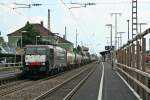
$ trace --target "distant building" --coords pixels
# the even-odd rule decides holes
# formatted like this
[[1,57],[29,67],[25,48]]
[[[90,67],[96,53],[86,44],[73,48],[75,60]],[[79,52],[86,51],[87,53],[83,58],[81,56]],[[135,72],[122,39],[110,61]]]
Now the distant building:
[[90,56],[89,49],[88,47],[83,46],[81,47],[83,55]]
[[1,44],[5,43],[4,39],[1,35],[0,38],[0,45],[3,45]]
[[6,43],[4,40],[4,39],[1,35],[0,38],[0,53],[7,53],[5,49],[3,47]]
[[[30,24],[33,26],[34,30],[40,33],[41,39],[41,40],[46,42],[46,41],[50,43],[51,44],[57,44],[57,45],[69,50],[72,50],[73,48],[73,43],[72,43],[69,41],[68,41],[61,37],[57,35],[59,33],[53,33],[48,30],[48,29],[43,26],[43,23],[42,20],[40,24],[36,23],[38,24]],[[23,29],[25,26],[17,30],[16,31],[9,34],[8,35],[8,44],[12,47],[17,48],[19,47],[18,43],[20,39],[21,41]]]
[[88,52],[89,50],[89,48],[84,46],[80,47],[82,48],[82,51]]
[[5,54],[10,53],[8,54],[14,53],[14,49],[9,47],[7,41],[6,43],[4,39],[1,35],[0,40],[0,53],[4,53]]

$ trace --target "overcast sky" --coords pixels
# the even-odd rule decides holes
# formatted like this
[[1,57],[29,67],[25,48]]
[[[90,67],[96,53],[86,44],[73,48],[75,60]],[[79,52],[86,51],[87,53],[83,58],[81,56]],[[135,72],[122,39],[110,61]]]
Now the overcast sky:
[[[67,39],[72,42],[75,43],[75,33],[76,27],[78,30],[78,44],[82,44],[81,43],[82,40],[83,44],[90,47],[90,51],[94,52],[98,52],[104,50],[104,46],[109,44],[110,42],[108,37],[110,37],[109,28],[105,26],[106,24],[111,23],[114,25],[114,17],[109,14],[113,12],[118,12],[122,13],[122,17],[118,17],[118,32],[126,32],[123,36],[123,42],[126,43],[127,39],[127,23],[126,20],[129,19],[131,20],[132,3],[132,0],[62,0],[66,3],[74,2],[83,3],[92,2],[97,4],[94,6],[87,6],[87,8],[85,8],[71,9],[70,11],[62,4],[61,0],[0,0],[0,30],[7,41],[7,34],[8,34],[25,25],[25,24],[28,20],[32,23],[40,23],[40,21],[44,21],[44,26],[47,27],[47,10],[51,8],[51,28],[52,32],[56,32],[60,33],[61,37],[64,33],[64,27],[67,26]],[[149,8],[150,10],[150,1],[148,0],[138,0],[138,22],[145,22],[149,25],[146,25],[142,27],[142,31],[149,27],[150,17]],[[24,4],[39,3],[44,4],[43,6],[27,8],[21,9],[16,9],[14,10],[11,8],[16,7],[13,3],[26,3]],[[72,5],[67,4],[67,7],[71,7]],[[114,30],[113,32],[113,37],[114,35]]]

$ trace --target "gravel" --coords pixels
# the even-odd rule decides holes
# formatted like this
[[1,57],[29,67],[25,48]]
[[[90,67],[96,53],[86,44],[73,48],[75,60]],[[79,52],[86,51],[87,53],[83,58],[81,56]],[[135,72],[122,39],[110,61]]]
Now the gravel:
[[96,63],[92,64],[94,63],[87,65],[86,65],[83,67],[78,68],[74,70],[67,72],[61,75],[51,79],[40,82],[35,83],[35,84],[25,88],[19,90],[9,94],[2,97],[0,97],[0,100],[32,100],[43,93],[49,90],[57,85],[61,83],[67,79],[68,79],[72,76],[75,75],[81,71],[85,69],[90,67]]

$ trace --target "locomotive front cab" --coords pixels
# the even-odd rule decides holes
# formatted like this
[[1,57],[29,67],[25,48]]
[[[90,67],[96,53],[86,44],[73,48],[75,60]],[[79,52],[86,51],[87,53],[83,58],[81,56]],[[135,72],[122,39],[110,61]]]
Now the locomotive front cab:
[[48,48],[43,46],[28,46],[25,48],[24,63],[24,69],[23,69],[24,71],[33,73],[34,71],[34,73],[37,72],[45,72],[49,71],[49,59],[50,53],[48,52],[50,52]]

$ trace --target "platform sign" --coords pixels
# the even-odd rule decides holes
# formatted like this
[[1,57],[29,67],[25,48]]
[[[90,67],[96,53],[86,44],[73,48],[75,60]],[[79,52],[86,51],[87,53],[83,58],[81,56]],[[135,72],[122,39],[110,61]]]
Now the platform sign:
[[105,50],[114,50],[114,46],[105,46]]
[[105,50],[109,50],[109,46],[105,46]]
[[114,50],[114,46],[110,46],[110,50]]

